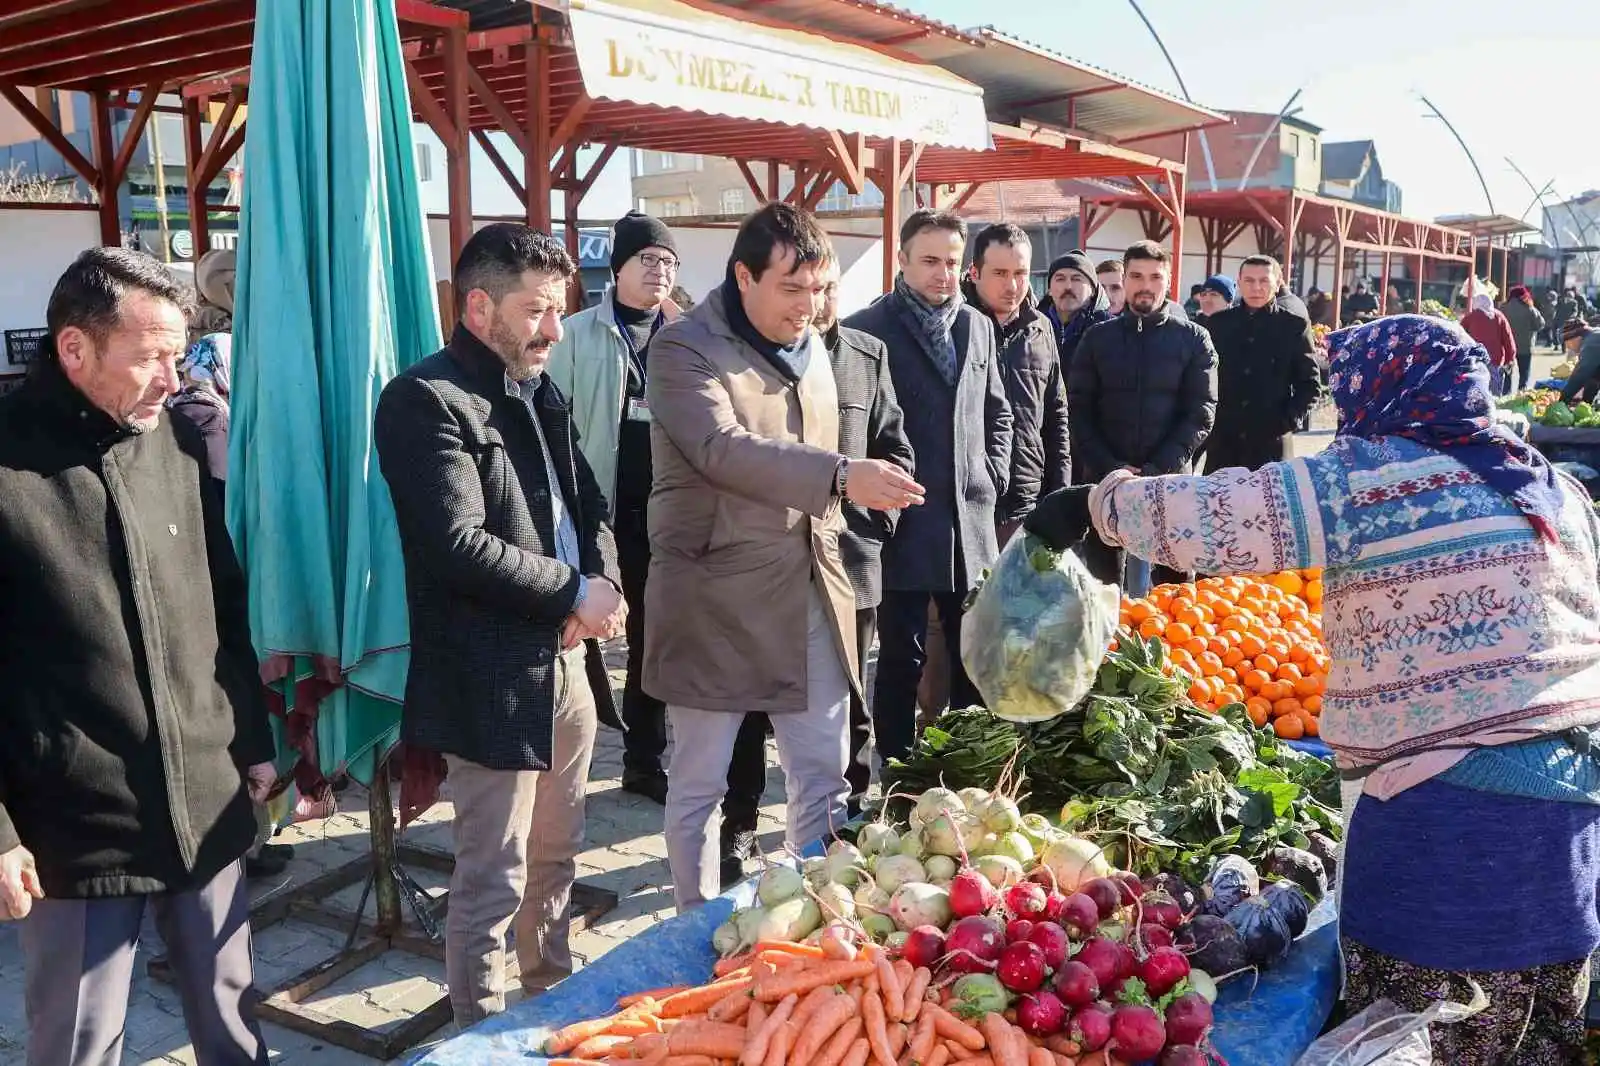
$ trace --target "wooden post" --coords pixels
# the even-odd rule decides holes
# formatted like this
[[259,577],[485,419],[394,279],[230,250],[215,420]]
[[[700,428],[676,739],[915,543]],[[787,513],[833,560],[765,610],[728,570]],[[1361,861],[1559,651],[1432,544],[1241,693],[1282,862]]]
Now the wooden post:
[[377,911],[375,933],[379,937],[391,936],[401,931],[403,921],[399,888],[393,872],[395,857],[395,816],[391,793],[388,761],[377,762],[369,792],[369,809],[374,881],[374,893]]
[[536,230],[547,232],[551,229],[551,209],[550,88],[551,66],[550,45],[543,26],[536,26],[534,39],[524,51],[525,78],[524,91],[526,138],[529,150],[524,156],[524,188],[526,192],[526,224]]
[[1392,261],[1390,252],[1386,250],[1383,254],[1382,264],[1381,287],[1379,295],[1379,312],[1381,317],[1390,313],[1387,304],[1387,295],[1390,284]]
[[1183,266],[1185,197],[1185,176],[1180,172],[1169,172],[1168,177],[1169,194],[1172,201],[1171,235],[1173,267],[1170,289],[1170,295],[1173,300],[1181,302],[1181,282]]
[[1419,251],[1417,262],[1416,295],[1416,312],[1420,314],[1422,310],[1422,305],[1424,298],[1424,280],[1426,257],[1425,251]]
[[901,223],[898,180],[900,172],[901,142],[898,138],[891,138],[888,143],[888,160],[879,162],[883,183],[882,273],[883,289],[885,293],[892,290],[898,266],[898,232]]
[[[1283,225],[1283,243],[1282,268],[1286,286],[1292,287],[1290,280],[1293,276],[1294,254],[1298,215],[1295,209],[1295,193],[1291,187],[1286,198]],[[1320,260],[1317,264],[1317,271],[1320,272]]]
[[1346,242],[1348,238],[1348,217],[1344,209],[1335,208],[1335,221],[1336,239],[1334,267],[1334,280],[1331,287],[1332,293],[1334,320],[1336,326],[1342,324],[1342,288],[1345,262]]
[[1475,282],[1477,270],[1477,236],[1474,234],[1469,237],[1469,273],[1466,281],[1465,298],[1467,309],[1471,310],[1476,287]]
[[202,133],[202,109],[208,101],[203,98],[184,98],[183,111],[188,210],[193,251],[192,259],[196,263],[209,249],[208,182],[202,179],[201,167],[203,150]]
[[118,194],[120,186],[115,174],[115,146],[112,139],[111,119],[108,95],[103,89],[92,93],[91,137],[95,164],[100,178],[96,187],[102,246],[119,247],[123,241],[118,208]]
[[470,110],[468,65],[466,32],[462,29],[450,29],[445,34],[445,77],[446,111],[453,129],[453,143],[446,144],[450,244],[452,263],[460,255],[472,233],[472,215],[470,169]]

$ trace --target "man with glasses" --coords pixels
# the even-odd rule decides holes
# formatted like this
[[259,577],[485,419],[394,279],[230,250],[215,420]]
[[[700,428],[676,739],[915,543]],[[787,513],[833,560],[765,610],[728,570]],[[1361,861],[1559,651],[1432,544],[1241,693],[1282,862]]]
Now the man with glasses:
[[659,219],[632,211],[614,224],[610,262],[615,280],[596,305],[564,320],[564,334],[552,352],[547,374],[570,399],[581,448],[609,504],[625,598],[631,608],[627,624],[628,664],[622,711],[626,731],[622,789],[665,804],[667,783],[662,761],[666,746],[665,704],[645,694],[640,684],[645,626],[644,593],[650,560],[646,513],[652,482],[649,405],[646,398],[647,348],[656,331],[682,313],[669,296],[676,283],[679,265],[673,235]]

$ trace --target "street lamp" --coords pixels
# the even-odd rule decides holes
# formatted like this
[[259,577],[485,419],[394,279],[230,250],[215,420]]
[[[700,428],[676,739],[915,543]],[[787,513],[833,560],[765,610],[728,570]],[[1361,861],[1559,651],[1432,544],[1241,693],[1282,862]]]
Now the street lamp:
[[[1130,4],[1151,35],[1169,66],[1186,101],[1194,103],[1192,98],[1173,58],[1150,19],[1144,13],[1137,0],[1129,0]],[[1212,156],[1205,130],[1200,128],[1197,132],[1207,170],[1211,191],[1216,193],[1218,186]]]

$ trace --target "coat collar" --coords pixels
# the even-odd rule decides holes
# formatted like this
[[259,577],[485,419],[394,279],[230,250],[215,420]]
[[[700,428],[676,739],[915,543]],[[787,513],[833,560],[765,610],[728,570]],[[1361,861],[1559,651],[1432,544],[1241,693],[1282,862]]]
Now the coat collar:
[[26,384],[27,391],[33,399],[36,411],[44,421],[61,431],[93,445],[103,451],[124,440],[140,435],[141,431],[119,424],[110,416],[94,406],[70,380],[55,359],[47,359],[35,365]]
[[[597,313],[602,321],[620,332],[621,326],[616,317],[616,284],[612,283],[607,286],[599,300]],[[683,309],[668,296],[659,308],[665,323],[671,323],[679,319],[684,313]]]
[[[520,392],[509,379],[503,360],[470,331],[458,323],[445,350],[451,360],[463,370],[478,392],[491,400],[502,395],[521,401]],[[565,411],[570,407],[565,397],[546,373],[535,393],[534,404],[542,410]]]

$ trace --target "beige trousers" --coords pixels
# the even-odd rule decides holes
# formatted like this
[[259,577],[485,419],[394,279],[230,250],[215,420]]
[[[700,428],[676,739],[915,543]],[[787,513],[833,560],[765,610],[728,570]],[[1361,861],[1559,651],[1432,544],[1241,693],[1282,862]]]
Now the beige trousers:
[[464,1028],[505,1009],[504,980],[507,932],[513,929],[522,987],[531,992],[543,990],[573,972],[567,913],[576,869],[575,860],[584,843],[586,785],[597,729],[595,699],[586,678],[582,646],[557,660],[553,763],[548,772],[492,770],[455,756],[446,756],[449,790],[454,803],[455,862],[446,921],[446,975],[456,1024]]

